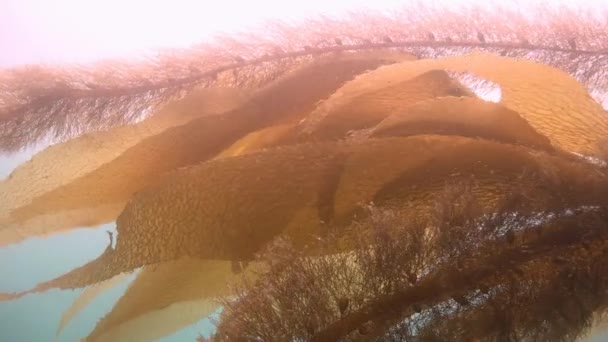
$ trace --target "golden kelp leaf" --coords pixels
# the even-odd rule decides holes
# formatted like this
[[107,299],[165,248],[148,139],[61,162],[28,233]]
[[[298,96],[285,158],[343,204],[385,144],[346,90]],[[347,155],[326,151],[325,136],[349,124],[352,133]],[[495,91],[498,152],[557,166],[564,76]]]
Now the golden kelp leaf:
[[[410,79],[406,79],[379,90],[368,92],[354,98],[349,102],[342,106],[335,108],[325,116],[321,117],[310,116],[303,124],[303,130],[320,139],[343,138],[348,131],[368,128],[374,126],[396,110],[402,110],[418,102],[442,96],[474,96],[469,90],[450,78],[444,70],[432,70]],[[319,122],[313,122],[316,118]]]
[[[478,185],[475,191],[482,204],[491,206],[514,186],[522,186],[522,181],[517,179],[524,171],[534,174],[552,184],[563,179],[570,183],[566,186],[551,190],[565,195],[574,204],[589,201],[598,200],[599,195],[591,184],[605,184],[607,175],[597,174],[593,167],[584,163],[519,146],[454,136],[412,136],[404,140],[391,138],[377,140],[373,139],[367,144],[361,144],[356,153],[350,155],[346,162],[334,195],[334,207],[335,219],[342,224],[356,211],[361,203],[373,202],[378,206],[391,199],[400,206],[408,206],[413,209],[433,203],[433,196],[444,188],[446,181],[466,180],[473,177]],[[539,179],[532,179],[530,186],[535,189]],[[395,144],[379,148],[389,141]],[[538,189],[540,195],[545,189]]]
[[219,154],[217,158],[229,157],[241,155],[279,144],[283,144],[287,140],[291,140],[293,135],[295,132],[295,124],[284,124],[269,127],[247,134],[244,138],[240,139]]
[[18,167],[8,178],[0,183],[0,218],[9,214],[11,210],[27,204],[35,198],[70,182],[82,176],[115,159],[128,149],[146,138],[160,133],[172,127],[181,125],[197,117],[219,113],[235,108],[249,97],[249,91],[227,88],[210,88],[197,90],[183,99],[171,103],[149,118],[139,123],[87,134],[66,142],[51,146],[37,154],[29,161]]
[[263,129],[249,134],[221,153],[220,157],[236,155],[269,147],[300,143],[339,139],[344,138],[349,132],[372,127],[394,112],[400,110],[404,110],[409,106],[418,102],[450,94],[461,96],[474,96],[469,90],[451,79],[446,72],[439,70],[434,70],[381,91],[363,95],[352,102],[327,116],[317,123],[308,122],[306,118],[297,126],[282,125]]
[[[67,184],[36,198],[31,203],[13,211],[10,218],[13,223],[19,224],[40,215],[94,207],[107,204],[125,203],[135,192],[161,181],[165,172],[211,158],[248,133],[267,126],[290,120],[312,110],[319,100],[327,97],[346,81],[365,70],[374,68],[384,62],[377,60],[350,60],[346,58],[333,57],[317,61],[299,69],[263,89],[243,106],[221,115],[205,116],[191,121],[186,124],[168,129],[159,134],[148,137],[127,150],[118,157],[93,171]],[[49,227],[48,231],[73,227]]]
[[33,236],[41,237],[56,233],[76,227],[94,227],[114,220],[124,208],[126,202],[122,201],[121,202],[104,204],[97,206],[86,208],[46,213],[33,217],[23,222],[15,223],[5,223],[0,230],[0,246],[16,243]]
[[[153,341],[170,334],[185,326],[192,324],[216,310],[220,305],[216,303],[217,299],[230,295],[232,287],[238,283],[244,276],[249,277],[253,276],[253,266],[249,266],[243,273],[234,273],[231,261],[206,260],[187,258],[183,258],[169,262],[145,267],[116,304],[110,313],[100,321],[86,341],[113,341],[117,340],[134,341]],[[168,315],[165,311],[169,311],[172,315]],[[160,316],[164,320],[157,320]]]
[[336,55],[345,60],[368,60],[373,59],[382,60],[386,62],[393,63],[406,61],[411,60],[416,60],[417,58],[415,55],[402,51],[391,49],[374,49],[370,50],[348,51],[341,51],[335,52]]
[[364,94],[375,92],[412,78],[431,70],[441,69],[468,72],[487,79],[500,85],[502,92],[502,104],[521,115],[535,129],[541,134],[546,135],[555,146],[567,151],[590,155],[601,155],[598,143],[608,135],[608,125],[605,113],[601,106],[593,100],[582,85],[566,73],[546,65],[522,60],[517,60],[485,53],[478,52],[467,55],[411,61],[383,67],[377,70],[360,76],[340,89],[311,115],[320,118],[345,106]]
[[[560,205],[595,205],[600,200],[607,183],[607,175],[589,164],[560,154],[554,155],[521,146],[455,136],[413,136],[404,138],[374,139],[352,142],[313,144],[276,148],[236,157],[218,159],[176,171],[163,183],[138,193],[117,220],[118,238],[115,249],[108,248],[99,258],[61,277],[39,285],[31,291],[41,291],[56,287],[65,288],[82,287],[139,267],[189,256],[202,258],[236,260],[249,258],[274,237],[287,232],[299,247],[311,242],[314,234],[323,234],[327,228],[326,222],[347,224],[362,203],[397,201],[412,208],[431,202],[435,192],[443,189],[446,181],[474,178],[479,185],[476,192],[483,203],[491,204],[514,187],[526,186],[549,197],[561,199]],[[518,177],[525,171],[538,176],[523,180]],[[549,202],[543,209],[551,209]]]
[[6,301],[14,299],[16,297],[12,294],[6,293],[0,293],[0,302],[2,301]]
[[215,312],[219,307],[216,299],[201,299],[174,303],[160,310],[153,311],[137,317],[120,325],[97,338],[88,338],[84,341],[93,341],[98,342],[105,341],[109,342],[156,341],[175,332],[179,329],[188,325],[188,323],[193,324],[199,320],[209,316]]
[[534,130],[519,114],[499,104],[484,101],[480,99],[471,97],[444,97],[421,102],[406,108],[397,110],[374,128],[370,133],[370,137],[403,136],[426,134],[458,135],[491,139],[503,142],[523,145],[546,150],[552,150],[551,144],[548,139]]
[[59,335],[63,329],[71,320],[75,316],[87,306],[93,300],[102,293],[118,284],[128,277],[128,274],[120,274],[109,279],[86,288],[84,290],[76,299],[72,304],[63,314],[56,334]]

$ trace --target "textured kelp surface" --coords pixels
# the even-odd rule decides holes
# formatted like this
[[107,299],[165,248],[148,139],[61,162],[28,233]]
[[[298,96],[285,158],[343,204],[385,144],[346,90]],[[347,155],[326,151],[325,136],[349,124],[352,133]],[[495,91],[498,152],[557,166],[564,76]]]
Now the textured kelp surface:
[[[86,338],[90,341],[152,341],[175,332],[223,307],[215,340],[313,340],[574,340],[584,335],[606,308],[607,279],[603,262],[608,234],[607,113],[596,99],[606,87],[602,78],[606,56],[603,25],[590,19],[579,31],[548,15],[543,20],[561,30],[558,35],[513,32],[497,37],[508,30],[503,20],[473,34],[446,36],[444,28],[417,22],[418,31],[407,37],[394,32],[395,18],[363,28],[326,20],[332,43],[277,51],[261,44],[259,57],[252,47],[236,58],[217,55],[216,65],[187,64],[191,56],[137,69],[120,81],[92,73],[98,88],[74,82],[89,72],[35,69],[8,71],[1,75],[0,146],[7,151],[26,145],[51,131],[58,140],[0,182],[0,246],[116,220],[117,232],[103,254],[81,266],[20,293],[0,294],[0,300],[13,300],[31,293],[59,289],[86,289],[63,315],[58,333],[95,298],[138,269],[137,277],[110,311]],[[482,97],[486,86],[498,88],[501,97],[492,103]],[[34,80],[30,85],[20,82],[25,76]],[[454,19],[465,30],[472,26]]]

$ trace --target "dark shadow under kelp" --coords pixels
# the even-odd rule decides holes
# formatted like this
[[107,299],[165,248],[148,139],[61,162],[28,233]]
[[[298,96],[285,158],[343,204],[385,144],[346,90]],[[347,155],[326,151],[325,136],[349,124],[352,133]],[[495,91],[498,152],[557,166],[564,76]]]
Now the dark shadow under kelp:
[[[283,239],[278,239],[259,257],[267,262],[268,269],[257,282],[250,282],[236,290],[237,295],[224,300],[225,310],[218,323],[218,331],[213,340],[224,341],[258,340],[269,341],[300,340],[323,341],[345,340],[410,341],[571,341],[584,334],[608,302],[608,269],[603,260],[608,254],[608,208],[603,206],[542,212],[527,209],[525,189],[514,189],[492,211],[484,212],[471,190],[471,182],[445,186],[446,190],[437,196],[435,207],[425,219],[404,214],[397,208],[386,209],[371,207],[369,217],[352,225],[345,231],[335,231],[318,243],[323,256],[312,257],[295,248]],[[345,245],[351,245],[355,249],[335,255]]]

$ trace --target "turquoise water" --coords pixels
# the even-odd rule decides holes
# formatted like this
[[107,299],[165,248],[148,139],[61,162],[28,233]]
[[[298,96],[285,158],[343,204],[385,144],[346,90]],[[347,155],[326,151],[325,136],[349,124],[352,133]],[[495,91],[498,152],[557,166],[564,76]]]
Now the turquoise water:
[[[135,277],[136,273],[132,273],[129,277],[98,296],[84,309],[78,313],[57,336],[57,331],[62,315],[84,289],[68,290],[50,290],[46,292],[28,295],[14,301],[0,302],[0,342],[34,342],[51,341],[66,342],[79,341],[87,336],[94,328],[98,321],[108,313],[123,294]],[[77,229],[66,233],[53,235],[46,238],[30,238],[20,243],[5,247],[0,249],[0,292],[12,292],[26,290],[43,281],[49,280],[85,263],[93,259],[103,252],[109,242],[106,231],[112,231],[116,234],[114,224],[110,224],[91,229]],[[198,322],[162,339],[163,342],[184,341],[194,341],[199,334],[208,335],[213,331],[212,317],[204,317]],[[218,312],[211,316],[217,316]]]
[[[74,317],[58,335],[57,331],[62,315],[78,297],[84,289],[68,290],[53,290],[25,296],[17,300],[0,302],[0,342],[34,342],[49,341],[66,342],[79,341],[89,335],[99,320],[108,314],[136,276],[136,271],[114,286],[99,295]],[[67,272],[95,258],[103,252],[109,242],[106,231],[112,231],[116,235],[115,224],[106,224],[93,229],[78,229],[65,233],[53,235],[46,238],[30,238],[20,243],[8,246],[0,249],[0,292],[22,291]],[[214,331],[213,320],[218,318],[221,308],[209,317],[203,317],[195,323],[159,340],[163,342],[195,341],[199,334],[207,336]],[[608,331],[597,331],[586,340],[592,342],[608,341]]]

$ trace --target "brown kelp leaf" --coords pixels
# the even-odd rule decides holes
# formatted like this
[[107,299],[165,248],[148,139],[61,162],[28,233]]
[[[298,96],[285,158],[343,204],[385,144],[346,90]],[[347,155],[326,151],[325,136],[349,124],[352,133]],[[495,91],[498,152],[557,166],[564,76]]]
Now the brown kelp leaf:
[[57,335],[59,335],[63,329],[71,320],[74,317],[99,295],[122,281],[128,277],[128,274],[120,274],[109,279],[86,288],[84,290],[75,300],[72,304],[63,314],[57,330]]
[[[499,104],[468,96],[458,97],[446,96],[420,100],[409,106],[405,103],[399,106],[398,101],[391,106],[387,104],[380,114],[370,121],[372,110],[360,110],[355,107],[349,112],[333,113],[316,126],[315,131],[310,134],[300,134],[300,127],[289,124],[270,127],[249,134],[221,153],[219,157],[233,156],[250,152],[265,148],[339,138],[343,138],[348,129],[360,129],[369,125],[374,127],[357,132],[359,137],[378,137],[419,135],[430,134],[455,135],[484,138],[512,144],[520,144],[539,149],[550,151],[554,149],[548,139],[534,130],[519,114]],[[420,76],[424,78],[433,77],[434,71]],[[386,118],[377,125],[373,126],[380,118]],[[424,95],[421,90],[418,95]]]
[[197,90],[182,99],[169,104],[151,117],[139,123],[118,127],[105,131],[90,133],[66,142],[51,146],[37,154],[29,161],[23,164],[13,171],[8,178],[0,183],[0,218],[9,214],[11,210],[27,204],[37,197],[68,183],[82,176],[115,159],[128,149],[148,137],[161,133],[169,128],[181,125],[200,116],[215,114],[235,108],[246,100],[249,96],[249,91],[227,88],[209,88]]
[[94,227],[114,220],[124,208],[126,202],[123,201],[115,203],[111,203],[85,208],[45,213],[41,215],[35,216],[23,222],[17,223],[5,223],[0,230],[0,246],[16,243],[33,236],[41,237],[71,229],[75,227]]
[[180,329],[196,322],[214,313],[219,308],[218,299],[203,299],[199,300],[195,300],[173,303],[164,308],[146,313],[122,324],[106,332],[97,338],[88,338],[84,341],[130,342],[133,341],[156,341],[161,338],[170,335]]
[[16,243],[33,236],[37,236],[41,237],[60,232],[65,229],[69,229],[75,227],[93,227],[114,220],[125,207],[125,203],[110,203],[94,207],[71,210],[40,215],[21,223],[8,223],[1,226],[0,233],[0,246]]
[[[526,7],[522,0],[515,5],[496,7],[463,6],[457,10],[451,6],[411,4],[407,11],[369,12],[347,15],[343,19],[322,17],[317,20],[306,20],[295,26],[289,21],[272,24],[250,34],[218,40],[213,44],[159,53],[156,57],[134,63],[116,61],[88,67],[29,67],[3,71],[0,76],[3,84],[1,115],[4,128],[1,136],[2,148],[11,149],[24,145],[24,136],[35,139],[52,128],[60,138],[67,130],[60,123],[78,121],[76,128],[90,124],[92,129],[114,125],[136,117],[138,108],[145,108],[171,96],[179,88],[198,81],[213,84],[223,84],[221,77],[214,79],[218,71],[229,69],[228,74],[236,69],[234,79],[240,83],[271,79],[303,59],[305,55],[315,55],[332,51],[362,49],[378,50],[381,45],[410,50],[423,55],[438,56],[466,51],[472,48],[488,49],[512,56],[540,60],[571,71],[592,87],[605,90],[607,36],[604,12],[594,10],[588,12],[576,6],[572,8],[545,6],[549,1]],[[126,107],[134,108],[126,114],[116,110]],[[5,131],[17,127],[16,135]],[[26,120],[24,125],[18,125],[22,116]],[[81,115],[89,111],[95,115]]]
[[292,140],[293,134],[295,134],[295,124],[284,124],[269,127],[248,134],[244,137],[240,139],[219,154],[217,158],[236,156],[241,155],[262,149],[268,147],[280,145]]
[[[19,224],[36,216],[92,207],[110,203],[124,203],[136,192],[161,180],[166,172],[211,158],[245,135],[261,128],[287,121],[309,112],[319,100],[327,97],[347,80],[362,72],[376,67],[385,62],[384,60],[355,60],[347,56],[341,57],[333,57],[315,61],[284,77],[258,92],[254,97],[241,107],[221,115],[204,116],[145,139],[123,152],[120,156],[71,182],[36,198],[32,202],[13,211],[9,222]],[[49,230],[72,228],[73,227],[49,227]]]
[[[409,328],[423,326],[428,322],[429,314],[458,318],[466,313],[467,308],[482,308],[489,303],[489,311],[497,315],[498,325],[505,309],[523,304],[529,308],[541,292],[536,292],[536,286],[548,285],[564,294],[590,292],[591,301],[578,301],[576,306],[588,310],[600,292],[604,298],[605,291],[594,291],[596,284],[604,284],[606,264],[593,257],[606,256],[606,209],[575,209],[566,214],[555,212],[542,218],[544,233],[539,236],[532,227],[538,223],[525,222],[531,217],[526,215],[517,219],[516,246],[506,244],[503,237],[505,225],[512,225],[514,212],[499,212],[500,220],[491,222],[479,217],[478,211],[458,208],[476,206],[476,201],[466,190],[448,198],[438,199],[437,205],[448,211],[436,214],[434,220],[421,222],[417,218],[403,217],[392,211],[372,208],[377,214],[369,221],[357,222],[355,230],[371,232],[358,238],[354,251],[332,257],[311,258],[286,248],[275,253],[275,266],[254,285],[239,291],[238,301],[226,302],[217,333],[225,340],[238,340],[239,334],[257,336],[264,340],[271,339],[273,333],[287,340],[294,336],[304,336],[311,341],[335,341],[369,321],[374,330],[387,329],[399,322],[410,323]],[[512,295],[510,283],[533,296],[520,296],[518,301],[507,301],[505,305],[495,306],[493,300]],[[576,282],[546,283],[558,271],[567,280],[579,273]],[[594,241],[594,252],[579,250],[583,240]],[[327,239],[327,253],[333,253],[333,236]],[[412,314],[421,312],[422,320],[408,321]],[[480,289],[491,296],[471,296]],[[445,229],[433,229],[435,223],[445,225]],[[452,299],[461,307],[457,307],[444,302]],[[522,313],[509,311],[508,319]],[[560,261],[556,268],[552,257],[558,257]],[[474,338],[458,338],[457,341],[478,340]],[[546,308],[550,310],[556,305],[549,301]],[[537,319],[536,326],[543,324],[543,319]],[[319,338],[309,337],[320,331]]]
[[[229,296],[232,287],[242,280],[244,276],[253,277],[254,265],[250,265],[241,273],[234,273],[230,261],[207,260],[188,258],[182,258],[169,262],[145,267],[116,304],[110,313],[99,322],[92,333],[88,336],[87,341],[113,341],[117,340],[142,341],[153,341],[172,333],[185,326],[192,324],[216,310],[220,306],[215,301],[221,297]],[[158,317],[170,318],[166,320],[159,320]]]
[[552,150],[550,142],[547,138],[537,132],[517,113],[499,104],[484,101],[480,99],[471,97],[442,97],[435,99],[420,102],[407,108],[395,110],[394,113],[377,125],[370,133],[370,137],[405,136],[423,134],[460,135],[464,136],[486,138],[508,143],[519,144],[539,149]]
[[[343,138],[350,130],[358,130],[372,127],[396,110],[402,110],[418,102],[441,96],[475,96],[469,90],[450,78],[444,70],[432,70],[410,79],[406,79],[379,90],[368,92],[354,98],[343,106],[337,107],[322,117],[311,116],[309,120],[303,122],[304,131],[320,139],[326,139]],[[314,122],[315,117],[320,122]]]
[[604,111],[600,105],[592,99],[583,86],[566,73],[543,64],[497,56],[487,53],[476,52],[468,55],[410,61],[384,67],[358,77],[337,91],[327,101],[310,115],[317,120],[347,105],[362,95],[378,91],[431,70],[441,69],[468,72],[487,79],[500,85],[502,92],[502,105],[520,114],[538,132],[548,137],[555,146],[567,151],[590,155],[600,155],[598,143],[608,135],[608,124]]
[[[299,247],[311,242],[314,234],[323,234],[328,227],[323,222],[348,223],[363,203],[374,201],[380,205],[394,201],[415,208],[432,203],[434,194],[443,189],[447,180],[469,179],[473,176],[478,186],[474,191],[482,203],[492,205],[513,187],[525,186],[538,192],[539,204],[530,199],[529,208],[552,209],[551,199],[558,197],[560,205],[596,205],[608,180],[606,174],[588,163],[559,154],[553,155],[521,146],[455,136],[412,136],[404,138],[373,139],[353,142],[313,144],[276,148],[236,157],[218,159],[176,171],[161,184],[138,193],[117,220],[118,238],[115,249],[109,248],[97,259],[61,277],[39,285],[31,291],[41,291],[56,287],[64,288],[81,287],[142,266],[180,258],[184,256],[231,260],[248,259],[276,235],[287,233]],[[519,178],[524,171],[537,177]]]
[[[282,125],[263,129],[249,134],[221,153],[220,157],[236,155],[269,147],[311,142],[340,139],[355,131],[373,127],[392,113],[405,110],[409,106],[420,102],[450,94],[469,97],[474,96],[471,91],[451,79],[446,72],[439,70],[433,70],[411,79],[385,89],[358,97],[354,101],[322,118],[320,122],[314,123],[308,122],[306,118],[298,125]],[[422,131],[418,134],[430,133]]]
[[368,60],[372,59],[381,60],[392,63],[400,62],[418,59],[415,55],[401,50],[387,49],[378,48],[378,49],[369,50],[349,51],[338,51],[334,53],[344,60]]
[[[547,191],[563,194],[573,203],[598,200],[599,195],[590,184],[604,184],[607,179],[605,174],[597,174],[593,167],[560,155],[558,156],[520,146],[454,136],[427,136],[420,135],[407,138],[387,138],[360,145],[356,153],[350,155],[345,164],[334,195],[334,218],[339,221],[347,219],[358,210],[359,204],[373,201],[377,205],[383,205],[383,202],[396,202],[398,206],[405,206],[415,210],[427,207],[433,203],[433,196],[444,188],[446,181],[464,180],[473,178],[478,186],[474,191],[481,203],[491,206],[513,187],[522,185],[524,181],[517,179],[525,172],[536,175],[546,183],[555,184],[558,188],[539,188],[539,178],[528,179],[531,188],[537,189],[539,197]],[[378,147],[385,140],[393,142],[396,146]],[[568,186],[562,185],[561,181],[570,182]],[[530,208],[536,203],[529,203]]]

